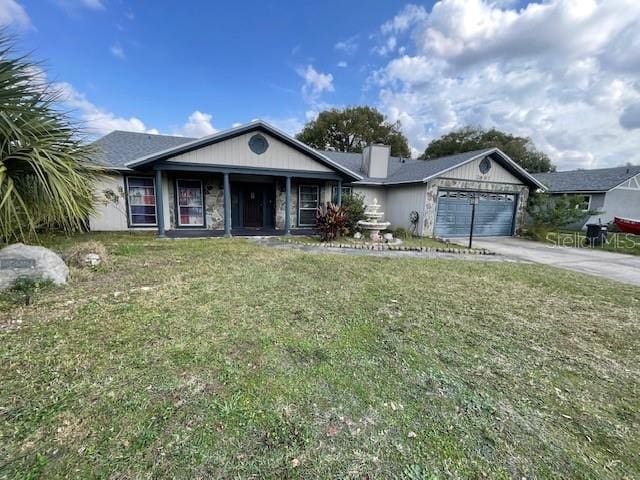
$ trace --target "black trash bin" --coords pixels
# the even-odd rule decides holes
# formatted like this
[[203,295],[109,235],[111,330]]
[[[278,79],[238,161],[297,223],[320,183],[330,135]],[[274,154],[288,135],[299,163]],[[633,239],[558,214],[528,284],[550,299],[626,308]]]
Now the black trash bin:
[[585,244],[596,246],[602,245],[606,241],[607,235],[607,226],[598,224],[586,224],[587,229],[585,241]]

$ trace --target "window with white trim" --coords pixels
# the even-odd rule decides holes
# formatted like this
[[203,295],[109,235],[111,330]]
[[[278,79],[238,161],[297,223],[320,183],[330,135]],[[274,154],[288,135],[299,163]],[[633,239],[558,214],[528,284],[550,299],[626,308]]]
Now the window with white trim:
[[[338,187],[334,185],[333,187],[332,185],[332,203],[337,204],[338,200]],[[352,187],[350,186],[343,186],[342,189],[342,198],[344,199],[345,196],[352,195]]]
[[579,202],[576,206],[576,209],[586,212],[590,210],[592,196],[590,195],[582,195]]
[[176,179],[178,222],[178,226],[204,226],[203,186],[201,180],[196,180]]
[[319,185],[299,185],[298,206],[298,226],[315,226],[316,222],[316,215],[319,204]]
[[131,226],[157,226],[156,210],[155,183],[153,177],[126,177],[128,205],[129,222]]

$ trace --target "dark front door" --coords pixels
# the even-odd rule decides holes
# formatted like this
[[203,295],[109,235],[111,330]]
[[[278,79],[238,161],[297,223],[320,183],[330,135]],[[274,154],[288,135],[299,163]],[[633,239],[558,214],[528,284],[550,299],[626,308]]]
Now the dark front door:
[[249,228],[264,227],[264,187],[261,185],[247,185],[244,191],[243,206],[243,214],[244,226]]

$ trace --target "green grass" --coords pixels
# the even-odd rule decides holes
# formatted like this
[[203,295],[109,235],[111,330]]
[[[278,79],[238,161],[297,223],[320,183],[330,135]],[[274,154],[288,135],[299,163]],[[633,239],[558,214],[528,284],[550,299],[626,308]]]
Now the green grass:
[[[145,235],[83,236],[106,243],[111,262],[94,270],[73,269],[71,284],[38,292],[30,307],[0,303],[0,478],[420,478],[638,478],[640,474],[640,324],[640,289],[548,267],[534,265],[313,254],[257,246],[241,240],[157,240]],[[55,249],[64,250],[79,238],[48,237],[44,240]]]
[[[592,247],[595,248],[620,253],[635,255],[640,255],[640,236],[623,233],[609,233],[607,238],[608,242],[602,246]],[[561,232],[549,232],[544,234],[544,238],[533,238],[537,240],[567,247],[583,247],[585,238],[584,232],[570,231],[563,231]]]

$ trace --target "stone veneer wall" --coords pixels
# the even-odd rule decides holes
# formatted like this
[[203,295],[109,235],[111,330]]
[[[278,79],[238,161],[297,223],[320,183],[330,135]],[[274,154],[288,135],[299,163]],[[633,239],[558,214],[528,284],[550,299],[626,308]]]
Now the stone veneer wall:
[[[221,177],[214,175],[203,177],[197,177],[202,179],[203,187],[205,210],[205,221],[207,229],[218,230],[224,229],[224,191],[221,187]],[[175,177],[169,177],[169,196],[170,228],[175,229],[177,225],[176,219],[175,202]]]
[[[298,188],[300,184],[307,185],[320,185],[319,195],[320,205],[324,205],[330,199],[331,191],[331,183],[319,183],[312,181],[300,181],[292,180],[291,185],[291,200],[290,223],[292,228],[297,228],[298,214]],[[284,229],[285,219],[285,200],[286,194],[284,191],[285,179],[279,179],[277,184],[276,197],[276,229]]]
[[479,191],[483,192],[504,193],[518,194],[518,203],[516,208],[515,231],[519,231],[524,222],[525,213],[529,192],[528,187],[524,185],[504,184],[440,178],[428,182],[427,186],[423,232],[423,236],[433,236],[436,217],[438,189],[458,189]]
[[[201,177],[203,182],[205,205],[206,229],[224,230],[224,191],[221,185],[221,177],[213,176]],[[276,179],[276,229],[284,229],[285,201],[285,179]],[[299,184],[318,184],[312,181],[307,182],[292,180],[291,191],[291,201],[290,222],[292,229],[297,227],[298,188]],[[169,177],[169,202],[170,224],[167,228],[176,229],[175,194],[175,177]],[[321,183],[320,188],[320,205],[330,200],[331,190],[331,183]],[[206,186],[210,187],[208,192]]]

